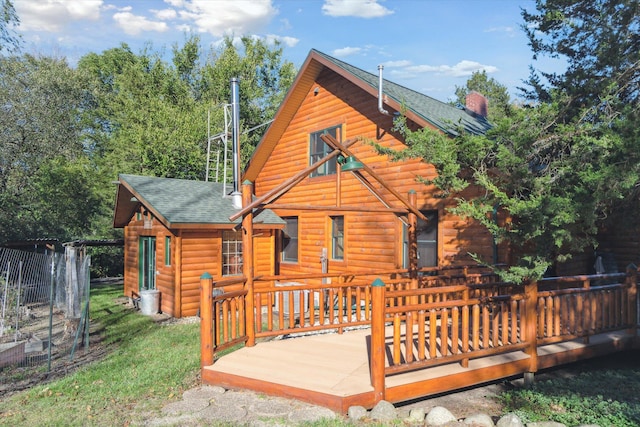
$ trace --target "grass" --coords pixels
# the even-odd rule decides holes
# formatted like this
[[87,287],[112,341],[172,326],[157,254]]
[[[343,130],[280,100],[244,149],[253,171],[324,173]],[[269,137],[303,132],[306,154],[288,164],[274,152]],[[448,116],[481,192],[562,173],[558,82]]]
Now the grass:
[[13,396],[0,403],[0,425],[61,426],[104,425],[124,425],[137,424],[148,415],[156,412],[168,401],[179,398],[184,390],[196,384],[199,370],[199,324],[178,324],[164,326],[124,305],[114,303],[122,291],[121,285],[100,287],[91,291],[91,325],[99,325],[99,329],[91,332],[102,334],[103,344],[109,347],[108,355],[102,360],[91,364],[61,379]]
[[558,371],[566,374],[543,381],[537,381],[532,388],[512,390],[501,395],[506,411],[514,412],[525,422],[546,421],[551,420],[570,426],[593,424],[603,426],[628,427],[640,426],[640,364],[637,351],[629,351],[577,364],[574,368]]

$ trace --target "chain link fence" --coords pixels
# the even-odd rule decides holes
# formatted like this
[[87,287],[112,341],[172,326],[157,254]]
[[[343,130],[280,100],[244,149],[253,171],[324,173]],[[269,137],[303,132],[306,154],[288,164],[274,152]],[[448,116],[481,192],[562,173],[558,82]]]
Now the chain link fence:
[[45,365],[47,372],[51,370],[51,364],[57,360],[73,358],[74,351],[83,342],[88,346],[89,269],[90,265],[90,258],[82,248],[65,247],[65,254],[49,251],[42,253],[30,252],[0,247],[0,384],[6,381],[4,377],[10,371],[17,368],[36,368],[41,372]]

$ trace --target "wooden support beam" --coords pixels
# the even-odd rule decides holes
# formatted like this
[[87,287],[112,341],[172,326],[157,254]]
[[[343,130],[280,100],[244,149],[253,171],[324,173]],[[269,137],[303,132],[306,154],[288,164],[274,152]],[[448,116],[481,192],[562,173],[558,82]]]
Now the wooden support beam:
[[[428,219],[415,207],[399,193],[385,182],[382,178],[363,162],[363,169],[370,175],[384,188],[392,194],[411,212],[421,219],[428,221]],[[326,134],[321,136],[322,140],[333,148],[342,151],[348,156],[356,156],[349,149],[346,144],[342,144],[330,135]],[[363,180],[367,180],[360,171],[353,171],[353,173],[360,176]]]
[[[261,313],[255,313],[254,287],[254,272],[253,227],[253,210],[249,209],[243,216],[242,223],[242,240],[243,274],[246,279],[245,283],[246,295],[245,306],[247,342],[246,346],[250,347],[255,345],[255,336],[256,332],[255,323],[256,316],[261,316]],[[251,201],[253,193],[253,183],[246,181],[242,186],[242,200],[243,206],[248,205]]]
[[385,316],[385,285],[383,281],[378,278],[371,284],[371,300],[372,308],[370,354],[370,373],[371,381],[374,391],[374,404],[385,399]]
[[379,208],[375,209],[359,206],[315,206],[295,204],[282,204],[274,203],[272,204],[266,204],[261,207],[268,209],[297,210],[304,210],[315,211],[313,210],[324,211],[328,210],[335,211],[367,212],[391,213],[400,214],[405,214],[407,209],[401,208]]
[[201,300],[200,315],[201,320],[200,329],[200,341],[201,363],[201,368],[203,367],[212,365],[214,361],[213,352],[213,304],[212,289],[213,291],[212,276],[208,273],[204,273],[200,279],[200,302]]
[[[320,166],[341,153],[340,150],[334,150],[321,159],[306,168],[288,180],[284,182],[262,196],[257,198],[252,202],[245,206],[235,214],[229,217],[229,221],[233,221],[248,212],[262,205],[272,202],[288,191],[305,178],[312,172]],[[350,146],[358,140],[354,139],[345,142],[344,146]]]

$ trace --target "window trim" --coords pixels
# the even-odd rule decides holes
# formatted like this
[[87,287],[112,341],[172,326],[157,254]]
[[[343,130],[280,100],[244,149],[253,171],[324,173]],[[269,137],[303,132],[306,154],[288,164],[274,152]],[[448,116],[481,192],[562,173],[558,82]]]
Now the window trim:
[[[346,252],[345,248],[346,236],[345,229],[346,231],[345,223],[345,219],[344,215],[329,215],[330,231],[330,246],[331,250],[330,255],[330,259],[334,261],[345,261],[345,256]],[[336,248],[340,246],[341,242],[341,257],[336,257]],[[336,230],[336,225],[341,224],[341,229]],[[340,232],[339,235],[336,231]]]
[[171,266],[171,236],[165,236],[165,257],[164,262],[165,266]]
[[[281,243],[280,258],[281,262],[286,263],[297,264],[299,261],[299,216],[290,216],[281,218],[286,222],[285,228],[281,231]],[[286,257],[285,233],[288,231],[289,221],[295,221],[296,234],[294,239],[289,239],[290,244],[294,240],[296,249],[295,259]]]
[[[221,249],[221,268],[222,276],[225,277],[243,275],[243,258],[242,235],[242,231],[227,230],[223,230],[221,238],[222,242]],[[230,262],[231,257],[237,257],[233,263]],[[232,234],[234,238],[229,238]]]
[[[309,141],[308,145],[309,149],[308,154],[308,165],[310,166],[317,161],[325,156],[332,151],[331,147],[322,141],[322,146],[324,150],[321,152],[312,152],[312,148],[315,142],[317,144],[320,135],[329,133],[334,130],[336,135],[335,138],[338,142],[342,142],[342,124],[331,126],[309,134]],[[337,174],[337,160],[335,156],[318,168],[314,169],[309,175],[309,178],[323,177]],[[321,167],[324,171],[319,171]]]
[[[420,266],[418,261],[419,268],[437,267],[440,263],[439,255],[439,233],[440,213],[438,209],[422,209],[419,211],[428,218],[430,217],[435,218],[435,239],[423,240],[421,242],[428,244],[429,247],[433,247],[435,251],[435,265],[430,265]],[[409,268],[409,237],[408,228],[405,224],[402,228],[402,244],[403,250],[402,254],[403,258],[403,264],[404,268]],[[418,254],[421,240],[418,239]],[[418,218],[418,227],[422,220]]]

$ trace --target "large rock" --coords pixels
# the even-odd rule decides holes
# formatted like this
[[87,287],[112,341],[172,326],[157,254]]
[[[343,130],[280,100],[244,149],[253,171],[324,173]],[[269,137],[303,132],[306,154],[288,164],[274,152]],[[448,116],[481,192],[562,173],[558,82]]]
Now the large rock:
[[362,406],[350,406],[348,410],[347,415],[349,419],[354,421],[358,421],[366,417],[368,413],[367,412],[366,408]]
[[501,417],[498,422],[497,421],[496,427],[525,427],[525,426],[518,416],[512,413],[510,413]]
[[408,418],[405,419],[405,421],[411,424],[419,424],[424,423],[425,417],[425,410],[422,408],[414,408],[410,410]]
[[474,414],[465,418],[463,423],[472,427],[496,427],[492,419],[489,415],[482,413],[477,413],[479,414]]
[[457,421],[456,417],[447,409],[440,406],[436,406],[430,410],[425,419],[426,425],[431,426],[442,426],[448,423],[453,421]]
[[395,407],[390,402],[383,400],[379,401],[371,410],[370,415],[371,419],[378,421],[388,421],[396,419],[397,415]]

